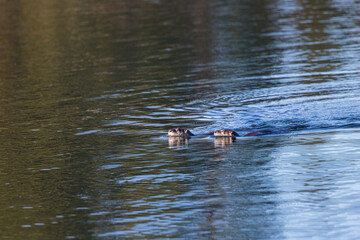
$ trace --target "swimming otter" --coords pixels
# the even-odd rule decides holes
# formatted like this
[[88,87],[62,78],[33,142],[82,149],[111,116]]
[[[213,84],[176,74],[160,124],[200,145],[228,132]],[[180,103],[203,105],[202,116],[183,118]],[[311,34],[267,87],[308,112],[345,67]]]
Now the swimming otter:
[[168,131],[168,136],[184,137],[188,137],[193,136],[195,135],[192,133],[187,129],[177,128],[173,128]]
[[239,134],[234,131],[226,129],[219,129],[221,130],[217,130],[213,133],[215,137],[216,136],[227,136],[232,137],[239,136]]
[[[168,131],[168,136],[175,137],[190,137],[195,135],[187,129],[177,128],[173,128]],[[234,131],[226,129],[221,129],[210,133],[204,134],[201,135],[212,135],[216,137],[235,137],[240,135],[238,134]]]
[[[246,137],[255,136],[261,136],[275,134],[282,134],[303,129],[306,129],[307,125],[296,125],[287,128],[281,129],[263,129],[255,130],[247,128],[242,129],[239,131],[243,132],[244,131],[249,132],[242,135],[242,136]],[[192,132],[187,129],[179,128],[173,128],[168,131],[168,136],[171,137],[179,137],[188,138],[192,136],[195,136]],[[231,130],[225,129],[222,129],[212,132],[204,134],[200,134],[200,136],[207,135],[211,135],[217,137],[231,137],[233,138],[241,136],[236,132]]]

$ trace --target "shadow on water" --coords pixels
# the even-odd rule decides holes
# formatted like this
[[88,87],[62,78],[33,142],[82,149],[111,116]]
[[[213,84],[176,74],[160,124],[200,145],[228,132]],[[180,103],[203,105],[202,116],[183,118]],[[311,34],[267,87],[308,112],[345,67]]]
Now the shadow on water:
[[[265,239],[321,236],[333,238],[358,238],[357,176],[359,111],[359,53],[357,12],[359,4],[348,1],[226,1],[134,1],[45,1],[35,4],[29,1],[0,1],[0,119],[0,209],[0,234],[2,238],[51,239],[128,238],[190,238],[194,239],[225,238]],[[240,132],[277,133],[267,136],[231,138],[194,137],[190,139],[164,138],[167,130],[176,126],[189,128],[197,134],[227,127]],[[307,126],[293,131],[280,131],[294,126]]]

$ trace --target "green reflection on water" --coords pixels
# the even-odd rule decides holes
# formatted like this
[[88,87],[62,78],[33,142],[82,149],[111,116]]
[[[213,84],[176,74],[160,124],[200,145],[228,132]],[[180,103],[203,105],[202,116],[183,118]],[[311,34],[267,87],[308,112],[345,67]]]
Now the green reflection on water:
[[[104,120],[128,114],[141,108],[141,115],[147,115],[151,110],[142,109],[151,98],[153,106],[170,102],[157,91],[142,97],[141,92],[159,85],[170,84],[177,81],[173,77],[184,76],[189,62],[184,62],[192,48],[191,36],[187,34],[190,28],[173,29],[172,25],[177,22],[187,26],[190,20],[186,15],[178,14],[179,18],[159,15],[155,5],[138,1],[109,2],[49,1],[34,2],[23,1],[19,2],[1,2],[2,11],[0,24],[1,34],[0,46],[2,53],[0,69],[1,103],[0,109],[1,189],[0,207],[2,211],[0,221],[2,237],[36,239],[62,239],[66,236],[87,239],[94,234],[89,212],[96,212],[97,201],[104,198],[127,199],[126,192],[110,188],[99,170],[98,158],[107,152],[110,146],[127,146],[126,152],[134,154],[140,150],[129,143],[140,140],[128,135],[125,139],[117,134],[112,138],[106,135],[88,136],[74,135],[83,131],[103,128]],[[126,101],[115,96],[112,101],[88,100],[118,89],[122,91],[131,90],[139,94],[132,97],[128,93]],[[141,130],[141,125],[135,129],[131,126],[124,126],[124,131],[132,134]],[[136,162],[131,157],[124,164],[124,169],[131,169]],[[138,192],[146,194],[147,185],[136,185]],[[170,189],[182,189],[178,186],[165,186]],[[137,175],[141,170],[134,170],[131,174]],[[118,102],[122,104],[117,108],[113,108]],[[168,39],[163,36],[171,31]],[[180,62],[179,54],[185,55]],[[166,25],[158,24],[170,20]],[[181,10],[172,8],[174,13]],[[148,156],[149,160],[157,158]],[[115,153],[121,155],[126,153],[121,152]],[[117,126],[109,129],[116,130]],[[175,101],[182,101],[181,97]],[[171,53],[168,48],[174,49]]]

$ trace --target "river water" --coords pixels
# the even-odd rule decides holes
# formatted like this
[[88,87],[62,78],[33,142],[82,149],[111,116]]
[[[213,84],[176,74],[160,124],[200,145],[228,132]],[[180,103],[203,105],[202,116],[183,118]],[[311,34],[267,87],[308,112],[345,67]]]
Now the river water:
[[[0,0],[0,236],[4,239],[326,239],[360,239],[360,213],[360,96],[360,5],[358,1],[345,0],[311,1],[272,0],[212,1],[115,0],[13,1]],[[166,138],[167,129],[184,126],[198,135],[222,128],[237,130],[242,137],[234,139],[199,136],[188,139]],[[243,136],[252,132],[265,133],[258,136]]]

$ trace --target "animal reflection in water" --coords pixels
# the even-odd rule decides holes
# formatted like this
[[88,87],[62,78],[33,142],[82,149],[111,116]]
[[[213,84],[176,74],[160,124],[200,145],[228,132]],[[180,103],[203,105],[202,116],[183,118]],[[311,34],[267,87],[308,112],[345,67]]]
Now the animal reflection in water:
[[215,137],[214,139],[214,143],[215,147],[224,147],[229,145],[233,145],[233,142],[237,141],[235,137]]
[[[237,132],[231,130],[225,129],[221,129],[210,133],[196,135],[199,136],[204,136],[208,135],[216,137],[214,139],[215,148],[216,147],[223,147],[227,145],[232,145],[236,138],[234,138],[240,135],[236,133]],[[192,136],[195,136],[190,130],[181,128],[173,128],[168,131],[169,141],[169,146],[172,147],[183,146],[183,145],[187,146],[189,138]]]
[[174,147],[187,146],[188,144],[189,139],[188,137],[174,136],[170,136],[168,140],[169,144],[170,147]]

